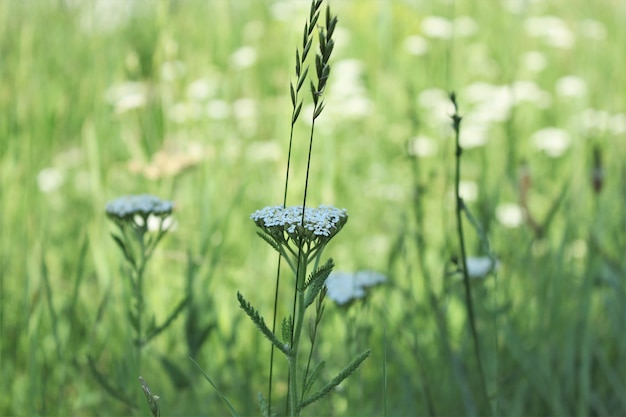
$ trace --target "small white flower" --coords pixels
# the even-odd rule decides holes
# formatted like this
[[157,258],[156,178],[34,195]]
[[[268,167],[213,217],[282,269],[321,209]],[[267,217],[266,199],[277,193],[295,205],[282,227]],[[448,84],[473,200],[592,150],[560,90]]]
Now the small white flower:
[[386,281],[388,279],[383,275],[373,271],[360,271],[355,273],[337,272],[332,272],[327,279],[325,284],[327,289],[327,294],[329,298],[339,305],[343,305],[347,304],[351,301],[365,297],[366,293],[366,288],[377,285]]
[[124,82],[108,88],[105,94],[105,97],[108,103],[114,106],[116,114],[121,114],[139,108],[144,107],[147,101],[147,88],[144,83],[136,82]]
[[589,19],[585,19],[580,22],[580,27],[582,35],[589,39],[596,40],[602,40],[606,39],[607,35],[607,30],[604,24],[596,20]]
[[538,51],[528,51],[522,55],[522,65],[528,70],[532,72],[539,72],[543,70],[547,67],[547,60],[544,54]]
[[523,222],[524,218],[523,209],[519,205],[512,203],[504,203],[497,206],[496,211],[496,217],[500,223],[506,227],[511,228],[516,228],[520,226]]
[[608,123],[608,128],[610,132],[614,135],[620,135],[626,132],[626,113],[617,113],[610,116]]
[[552,127],[548,127],[537,131],[531,135],[530,139],[536,148],[544,152],[550,157],[555,158],[562,156],[569,147],[571,143],[570,135],[564,130]]
[[421,157],[427,157],[435,155],[437,152],[438,147],[436,142],[432,138],[420,135],[415,138],[411,139],[408,144],[408,151],[409,155],[415,155]]
[[65,181],[65,173],[59,169],[53,168],[45,168],[38,173],[37,178],[37,183],[40,191],[47,194],[52,192],[58,189]]
[[150,214],[147,219],[147,227],[148,231],[152,232],[167,231],[174,231],[178,227],[178,223],[176,221],[172,216],[162,217]]
[[512,88],[515,104],[518,104],[522,102],[528,102],[534,104],[540,108],[546,108],[550,107],[552,100],[550,93],[541,89],[534,81],[517,81],[512,84]]
[[230,115],[231,111],[230,107],[226,101],[218,99],[215,99],[208,102],[206,106],[206,113],[209,118],[216,120],[222,120],[226,118]]
[[407,37],[404,41],[404,49],[411,55],[420,56],[425,54],[428,50],[428,41],[424,38],[420,36],[416,35],[412,35]]
[[530,36],[537,37],[543,39],[545,43],[551,46],[564,49],[568,49],[572,48],[575,42],[575,37],[572,31],[567,26],[563,20],[554,16],[540,16],[536,17],[531,17],[525,20],[525,29]]
[[215,83],[211,83],[208,79],[202,78],[194,81],[187,86],[186,95],[191,99],[197,101],[203,101],[207,99],[215,93],[217,87]]
[[571,98],[584,97],[587,93],[587,84],[582,78],[572,75],[559,78],[556,83],[556,91],[558,95],[567,98]]
[[478,186],[476,182],[472,181],[460,181],[459,186],[459,193],[465,202],[472,202],[477,200],[478,194]]
[[248,68],[252,66],[256,63],[257,59],[257,52],[253,47],[249,46],[244,46],[231,53],[230,61],[234,68],[241,69]]
[[485,256],[483,257],[466,257],[466,263],[468,276],[471,278],[484,278],[488,274],[494,270],[498,269],[498,262],[494,263],[493,259]]
[[424,35],[432,38],[445,39],[449,39],[452,37],[454,28],[453,27],[453,23],[449,20],[443,17],[437,16],[428,16],[423,19],[421,25],[422,31]]

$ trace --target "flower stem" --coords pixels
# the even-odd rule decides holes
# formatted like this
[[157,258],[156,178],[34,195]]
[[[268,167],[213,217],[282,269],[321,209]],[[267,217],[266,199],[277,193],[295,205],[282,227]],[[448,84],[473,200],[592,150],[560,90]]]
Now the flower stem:
[[291,354],[289,358],[290,390],[289,388],[290,416],[298,416],[300,413],[298,401],[299,400],[298,391],[298,376],[297,378],[299,344],[303,326],[305,310],[305,305],[304,294],[305,296],[304,286],[306,274],[306,259],[302,259],[300,265],[297,276],[296,287],[297,295],[295,317],[295,325],[293,334],[293,338],[291,346]]

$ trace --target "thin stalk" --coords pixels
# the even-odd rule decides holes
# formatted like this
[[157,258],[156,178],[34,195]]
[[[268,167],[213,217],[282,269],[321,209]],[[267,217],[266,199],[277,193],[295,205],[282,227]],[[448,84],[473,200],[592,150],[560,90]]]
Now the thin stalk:
[[[295,416],[299,415],[298,396],[298,386],[297,369],[299,353],[299,344],[303,326],[305,310],[304,299],[305,293],[303,289],[306,275],[306,267],[298,269],[298,274],[296,282],[296,294],[297,298],[294,304],[294,320],[295,324],[292,335],[291,352],[289,359],[289,393],[290,415]],[[299,259],[298,265],[306,265],[306,260]]]
[[462,220],[462,213],[464,210],[464,202],[460,195],[460,189],[461,161],[462,149],[460,145],[460,126],[462,118],[458,113],[458,107],[455,94],[451,93],[450,98],[454,106],[455,112],[452,116],[455,139],[456,150],[455,155],[456,162],[455,185],[456,206],[455,210],[457,226],[457,231],[461,255],[462,269],[465,292],[466,305],[469,323],[473,341],[481,385],[486,406],[489,406],[489,396],[487,390],[480,350],[480,346],[478,334],[476,327],[476,320],[471,291],[471,287],[468,272]]

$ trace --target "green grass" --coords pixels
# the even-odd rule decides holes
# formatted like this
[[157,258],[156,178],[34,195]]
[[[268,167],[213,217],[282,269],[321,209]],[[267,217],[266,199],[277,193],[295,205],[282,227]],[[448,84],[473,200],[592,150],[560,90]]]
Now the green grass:
[[[319,357],[331,358],[322,378],[330,378],[358,352],[371,347],[372,355],[334,394],[305,411],[310,415],[461,415],[481,406],[478,372],[466,317],[462,281],[444,275],[458,251],[453,203],[454,147],[452,132],[430,114],[438,102],[418,104],[420,92],[433,88],[456,92],[468,125],[477,110],[466,88],[477,81],[502,86],[521,80],[533,81],[552,98],[545,108],[522,102],[502,121],[491,124],[486,145],[465,150],[462,159],[462,180],[476,182],[479,195],[468,206],[483,228],[501,264],[496,276],[472,283],[488,391],[496,415],[620,415],[626,413],[625,289],[626,203],[625,133],[614,128],[582,129],[584,109],[608,111],[615,125],[626,111],[625,7],[615,1],[533,2],[520,14],[510,13],[497,2],[337,1],[330,3],[339,18],[337,48],[330,63],[336,71],[347,58],[361,61],[360,83],[371,108],[367,115],[350,118],[341,113],[351,107],[337,98],[339,73],[331,71],[326,109],[316,133],[308,205],[331,204],[349,209],[349,223],[326,250],[340,270],[376,269],[388,275],[390,281],[347,311],[329,303],[319,337]],[[304,4],[285,22],[272,17],[277,3],[266,1],[141,1],[138,14],[109,29],[87,30],[81,22],[97,22],[106,12],[89,13],[64,1],[31,2],[5,1],[0,6],[0,332],[0,415],[115,415],[148,414],[137,377],[119,365],[130,349],[125,315],[122,259],[109,233],[113,230],[104,213],[105,202],[123,194],[148,192],[175,201],[178,229],[164,237],[146,272],[147,304],[160,323],[187,293],[193,293],[192,307],[150,345],[142,362],[142,375],[160,399],[162,415],[226,415],[227,408],[188,357],[193,356],[242,415],[258,414],[257,391],[266,393],[269,347],[240,310],[235,295],[239,289],[267,318],[271,315],[276,256],[257,234],[250,212],[282,201],[291,109],[288,85],[309,2],[279,3]],[[429,51],[421,57],[408,54],[403,44],[408,35],[421,35],[421,23],[429,16],[472,16],[478,27],[473,36],[428,40]],[[130,160],[147,164],[159,150],[202,148],[202,159],[183,172],[154,179],[129,171]],[[495,216],[500,203],[519,203],[518,170],[526,160],[532,176],[528,205],[534,219],[546,226],[539,237],[527,223],[507,229]],[[558,15],[576,37],[571,49],[554,48],[525,31],[527,17]],[[296,129],[288,204],[301,204],[309,127],[301,122]],[[118,115],[105,92],[124,81],[142,82],[147,92],[145,105]],[[550,158],[528,140],[535,131],[552,126],[568,131],[572,143],[560,158]],[[88,369],[88,355],[111,381],[135,389],[140,408],[134,411],[108,396]],[[584,97],[563,99],[555,93],[555,82],[565,75],[577,75],[588,83]],[[438,148],[436,155],[418,158],[407,154],[407,142],[418,135],[431,136]],[[601,194],[594,194],[590,181],[593,145],[601,148],[605,178]],[[286,365],[277,359],[273,405],[281,411],[286,393]],[[524,68],[520,57],[529,50],[544,53],[546,68],[535,73]],[[231,54],[245,45],[257,51],[255,64],[237,69]],[[47,167],[64,176],[63,184],[48,193],[39,190]],[[209,97],[195,101],[187,95],[190,83],[205,78],[210,86]],[[584,37],[584,18],[603,23],[605,40]],[[483,255],[477,233],[465,222],[469,255]],[[222,118],[206,116],[206,105],[228,104],[231,112]],[[278,302],[281,315],[290,312],[292,296],[285,287]],[[182,103],[190,114],[184,122],[173,120]],[[183,68],[173,80],[163,76],[164,67]],[[253,116],[237,115],[246,103],[255,103]]]

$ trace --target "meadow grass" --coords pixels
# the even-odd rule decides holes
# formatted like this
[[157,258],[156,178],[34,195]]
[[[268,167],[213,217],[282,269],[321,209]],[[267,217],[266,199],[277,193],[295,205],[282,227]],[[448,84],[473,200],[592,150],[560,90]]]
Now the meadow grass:
[[[334,393],[305,410],[304,415],[621,415],[626,413],[625,264],[626,236],[626,102],[625,5],[614,1],[461,2],[339,1],[330,4],[339,18],[324,111],[316,128],[307,205],[331,204],[347,209],[351,220],[326,250],[341,271],[377,270],[389,279],[363,299],[341,308],[327,299],[315,357],[331,359],[320,377],[326,381],[366,347],[372,354]],[[0,415],[133,415],[149,413],[138,377],[125,363],[133,350],[122,257],[110,235],[114,229],[104,214],[105,203],[121,195],[150,193],[175,202],[176,227],[162,239],[145,272],[145,303],[159,324],[186,298],[188,307],[143,351],[141,375],[159,400],[162,415],[226,415],[229,410],[189,357],[194,359],[242,415],[259,414],[257,392],[266,393],[270,347],[245,316],[235,298],[239,289],[267,319],[272,313],[277,256],[257,235],[250,213],[282,201],[291,111],[289,85],[309,1],[188,1],[88,2],[50,1],[0,3],[0,336]],[[448,92],[455,90],[461,117],[461,194],[479,230],[464,216],[467,256],[496,255],[499,267],[483,279],[470,279],[488,403],[483,399],[481,379],[468,320],[455,213],[455,149]],[[302,120],[295,126],[288,205],[301,205],[310,126]],[[286,363],[276,358],[272,406],[282,415],[288,388]],[[90,369],[89,357],[108,382],[136,394],[136,407],[113,399]],[[288,287],[279,289],[278,316],[291,314],[293,295]],[[602,190],[596,193],[591,182],[594,166],[602,175]],[[594,147],[600,150],[601,166],[594,159]]]

